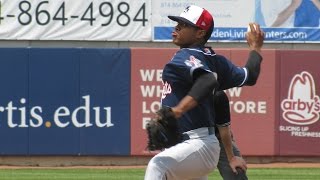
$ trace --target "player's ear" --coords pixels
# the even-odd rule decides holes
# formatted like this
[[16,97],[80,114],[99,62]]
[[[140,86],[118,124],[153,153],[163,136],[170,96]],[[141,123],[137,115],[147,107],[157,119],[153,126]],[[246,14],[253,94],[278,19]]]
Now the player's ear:
[[196,35],[197,38],[202,39],[206,36],[206,31],[201,29],[198,29]]

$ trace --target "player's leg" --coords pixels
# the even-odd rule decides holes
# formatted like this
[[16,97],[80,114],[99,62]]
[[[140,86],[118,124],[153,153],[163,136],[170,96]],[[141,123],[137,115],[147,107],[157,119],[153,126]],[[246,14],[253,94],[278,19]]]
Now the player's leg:
[[[245,171],[244,171],[240,169],[238,170],[238,174],[235,174],[232,170],[229,164],[227,156],[224,148],[222,143],[220,143],[221,148],[219,161],[217,166],[220,174],[223,178],[225,180],[247,180],[248,178]],[[241,154],[235,142],[232,142],[232,146],[234,155],[238,156],[242,155]]]
[[165,150],[152,158],[149,163],[146,171],[145,180],[161,180],[168,179],[166,180],[177,179],[177,180],[184,179],[190,179],[198,177],[204,177],[215,169],[219,159],[219,153],[220,149],[218,141],[213,134],[202,138],[190,139]]

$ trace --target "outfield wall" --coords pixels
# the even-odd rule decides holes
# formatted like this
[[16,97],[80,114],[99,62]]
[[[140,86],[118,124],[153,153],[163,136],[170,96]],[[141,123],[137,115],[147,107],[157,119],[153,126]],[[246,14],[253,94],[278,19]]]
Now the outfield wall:
[[[146,142],[145,124],[152,117],[152,113],[158,109],[162,86],[161,75],[163,66],[170,59],[177,49],[160,48],[13,48],[1,48],[0,71],[2,78],[2,85],[0,91],[0,154],[4,156],[26,155],[31,156],[78,156],[82,157],[93,156],[149,156],[153,154],[145,150]],[[238,144],[244,156],[302,156],[311,157],[320,155],[320,128],[319,124],[320,102],[319,98],[320,82],[319,70],[320,64],[318,59],[320,55],[319,51],[297,50],[277,50],[272,49],[263,51],[264,60],[259,81],[254,87],[234,88],[226,91],[231,100],[232,127]],[[217,52],[224,55],[240,66],[244,65],[248,54],[248,50],[240,49],[218,49]]]

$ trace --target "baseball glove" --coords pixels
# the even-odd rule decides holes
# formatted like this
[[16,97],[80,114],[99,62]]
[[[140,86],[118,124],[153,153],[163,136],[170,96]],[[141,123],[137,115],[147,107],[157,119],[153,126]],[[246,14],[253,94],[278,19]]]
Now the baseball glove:
[[146,128],[147,130],[148,142],[147,146],[148,150],[152,151],[157,150],[161,150],[165,148],[168,148],[175,145],[180,142],[181,142],[182,137],[178,130],[177,119],[175,118],[173,113],[170,107],[163,107],[158,111],[156,113],[156,118],[152,119],[147,123]]

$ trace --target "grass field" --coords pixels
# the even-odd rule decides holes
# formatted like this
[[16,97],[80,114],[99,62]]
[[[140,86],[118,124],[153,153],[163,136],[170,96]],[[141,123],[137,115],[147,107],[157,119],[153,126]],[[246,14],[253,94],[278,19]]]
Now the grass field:
[[[88,169],[84,168],[74,169],[64,169],[60,168],[52,169],[35,168],[31,169],[14,169],[0,169],[0,179],[3,180],[58,180],[126,180],[143,180],[145,170],[143,168],[127,169]],[[250,180],[313,180],[320,180],[320,168],[250,168],[248,171],[248,176]],[[209,180],[221,180],[221,178],[216,170],[210,175]]]

